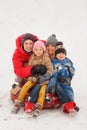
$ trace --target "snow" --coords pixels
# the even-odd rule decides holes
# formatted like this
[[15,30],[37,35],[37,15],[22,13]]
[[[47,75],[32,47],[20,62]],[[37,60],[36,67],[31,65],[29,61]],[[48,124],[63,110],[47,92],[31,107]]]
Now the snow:
[[[0,91],[0,130],[38,130],[42,129],[41,130],[45,129],[46,130],[50,129],[57,130],[86,130],[87,128],[87,84],[86,80],[87,68],[86,50],[87,32],[87,1],[85,0],[30,0],[14,0],[16,1],[8,0],[0,0],[0,62],[0,84],[1,82]],[[72,82],[72,86],[74,90],[75,94],[75,99],[77,103],[80,108],[80,110],[77,116],[73,117],[66,115],[59,109],[47,110],[43,110],[43,111],[39,117],[35,118],[28,118],[28,116],[24,114],[23,109],[16,115],[11,114],[11,110],[13,106],[13,104],[11,100],[10,99],[10,92],[11,86],[14,82],[14,79],[15,75],[13,71],[12,60],[12,55],[14,51],[15,47],[15,40],[20,34],[28,32],[32,33],[36,35],[40,38],[43,39],[47,39],[48,36],[54,33],[55,33],[58,39],[59,40],[63,41],[65,46],[67,49],[67,56],[72,59],[73,62],[76,69],[75,77],[73,78]]]

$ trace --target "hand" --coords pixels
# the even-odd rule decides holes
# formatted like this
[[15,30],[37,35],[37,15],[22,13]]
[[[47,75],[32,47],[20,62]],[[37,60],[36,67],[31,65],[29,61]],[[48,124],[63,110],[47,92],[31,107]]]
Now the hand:
[[70,67],[71,66],[68,62],[67,64],[66,62],[65,67]]
[[46,73],[47,71],[47,69],[45,65],[40,65],[40,74],[42,75]]
[[55,71],[59,71],[63,68],[62,67],[58,62],[55,66]]
[[31,71],[33,76],[37,76],[45,74],[47,70],[46,66],[40,64],[39,66],[39,64],[34,66],[33,67]]
[[67,71],[70,72],[70,64],[68,63],[65,64],[65,69],[69,70]]
[[50,75],[47,71],[44,75],[39,78],[39,82],[40,84],[50,79]]
[[65,69],[68,70],[68,71],[70,75],[69,75],[72,80],[72,76],[73,77],[75,72],[75,68],[74,68],[73,64],[66,63],[65,65]]
[[32,76],[36,76],[39,75],[40,69],[39,65],[34,65],[36,66],[33,66],[31,70]]

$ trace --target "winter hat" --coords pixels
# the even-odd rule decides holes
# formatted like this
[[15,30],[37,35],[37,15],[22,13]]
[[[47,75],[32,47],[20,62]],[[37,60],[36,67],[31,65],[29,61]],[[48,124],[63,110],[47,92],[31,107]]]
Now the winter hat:
[[44,43],[41,41],[39,40],[35,42],[33,47],[33,51],[34,53],[35,48],[39,47],[43,48],[44,51],[46,51],[46,47]]
[[57,49],[62,48],[64,48],[63,42],[62,41],[58,41],[56,45],[56,47]]
[[55,56],[59,53],[64,53],[66,56],[67,53],[65,48],[60,48],[55,51]]
[[57,38],[56,40],[56,36],[57,35],[53,34],[52,35],[48,37],[46,42],[46,46],[50,44],[54,46],[56,46],[56,45],[58,42]]
[[37,41],[37,37],[32,34],[28,33],[27,33],[22,37],[21,42],[22,46],[27,39],[28,41],[28,39],[33,41],[33,42]]

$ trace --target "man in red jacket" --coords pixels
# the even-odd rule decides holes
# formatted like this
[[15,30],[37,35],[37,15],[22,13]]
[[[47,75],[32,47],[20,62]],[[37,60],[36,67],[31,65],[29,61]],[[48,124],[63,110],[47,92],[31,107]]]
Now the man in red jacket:
[[27,66],[27,63],[29,58],[32,53],[32,49],[34,42],[38,40],[38,37],[30,33],[26,33],[21,35],[16,39],[16,48],[13,54],[12,60],[14,71],[17,77],[16,77],[15,81],[19,83],[20,84],[24,84],[26,80],[26,78],[30,76],[31,74],[31,70],[32,66]]

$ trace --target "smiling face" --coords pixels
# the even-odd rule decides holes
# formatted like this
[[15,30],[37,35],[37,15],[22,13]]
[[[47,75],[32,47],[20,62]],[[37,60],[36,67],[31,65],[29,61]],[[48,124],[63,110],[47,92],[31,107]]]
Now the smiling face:
[[64,60],[66,56],[65,53],[61,53],[63,52],[59,53],[56,55],[56,58],[60,60]]
[[54,57],[55,53],[56,47],[50,44],[46,46],[46,48],[48,52],[50,58],[52,59]]
[[27,40],[24,42],[24,46],[23,46],[25,51],[27,52],[31,52],[34,44],[32,41],[33,40]]
[[34,54],[39,57],[43,55],[44,51],[42,47],[39,46],[34,49]]

